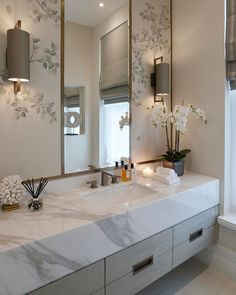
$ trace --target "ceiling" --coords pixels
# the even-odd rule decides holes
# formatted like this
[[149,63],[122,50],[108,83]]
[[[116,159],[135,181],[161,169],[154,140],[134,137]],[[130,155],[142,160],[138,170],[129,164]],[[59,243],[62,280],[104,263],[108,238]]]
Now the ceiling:
[[[128,0],[65,0],[65,20],[83,25],[89,27],[94,28],[105,19],[114,12],[128,2]],[[100,2],[104,2],[104,7],[99,7]]]

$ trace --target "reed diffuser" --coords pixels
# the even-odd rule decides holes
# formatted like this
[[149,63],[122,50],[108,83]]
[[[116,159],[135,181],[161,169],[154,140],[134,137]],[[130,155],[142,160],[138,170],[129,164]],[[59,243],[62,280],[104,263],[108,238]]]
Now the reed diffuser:
[[46,186],[48,182],[47,178],[41,178],[39,182],[38,186],[34,183],[36,182],[34,179],[30,180],[23,181],[22,184],[31,196],[32,197],[28,204],[28,208],[35,211],[41,209],[43,206],[43,202],[39,198],[40,195]]

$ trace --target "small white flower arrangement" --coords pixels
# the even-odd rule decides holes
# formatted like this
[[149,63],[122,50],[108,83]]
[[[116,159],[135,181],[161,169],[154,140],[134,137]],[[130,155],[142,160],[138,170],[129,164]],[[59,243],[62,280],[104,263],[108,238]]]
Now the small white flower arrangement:
[[19,175],[10,175],[12,176],[5,177],[0,184],[0,201],[2,204],[3,205],[13,205],[18,204],[19,200],[23,195],[23,188],[21,183],[22,181]]
[[125,112],[125,114],[121,116],[121,120],[119,121],[119,125],[121,132],[125,126],[129,126],[130,124],[129,116],[128,112]]
[[[171,162],[177,162],[185,158],[187,154],[191,152],[191,150],[187,149],[180,151],[179,148],[180,140],[180,136],[188,132],[187,127],[188,118],[190,114],[194,114],[206,124],[207,124],[207,117],[205,113],[202,109],[195,107],[192,105],[183,106],[185,105],[178,105],[174,108],[173,112],[169,112],[166,103],[161,103],[163,104],[158,103],[151,107],[152,113],[152,120],[154,127],[160,126],[166,129],[167,146],[167,151],[165,155],[163,155],[164,159]],[[175,136],[174,147],[172,147],[170,143],[170,139],[171,125],[175,127]]]

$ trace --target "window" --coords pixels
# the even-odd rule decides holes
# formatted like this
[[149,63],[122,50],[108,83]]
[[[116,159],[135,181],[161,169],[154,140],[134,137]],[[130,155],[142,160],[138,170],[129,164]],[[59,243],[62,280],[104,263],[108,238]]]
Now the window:
[[121,131],[119,123],[122,115],[124,116],[126,112],[129,112],[129,102],[117,102],[113,103],[104,104],[104,162],[104,166],[110,165],[114,165],[114,162],[120,160],[121,157],[129,157],[129,126],[125,126]]
[[236,90],[232,91],[230,91],[230,97],[231,119],[231,143],[230,148],[231,146],[231,157],[230,166],[231,172],[230,170],[231,179],[230,184],[231,182],[231,209],[235,209],[233,210],[236,211],[236,118],[235,114],[236,110]]

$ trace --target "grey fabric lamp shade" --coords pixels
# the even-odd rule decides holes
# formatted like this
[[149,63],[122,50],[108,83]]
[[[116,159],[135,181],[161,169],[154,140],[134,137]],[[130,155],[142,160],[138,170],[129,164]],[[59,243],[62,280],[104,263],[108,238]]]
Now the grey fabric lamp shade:
[[7,64],[8,76],[8,80],[15,82],[19,81],[22,82],[28,82],[30,79],[30,37],[29,33],[20,29],[11,29],[7,31]]
[[159,63],[157,64],[156,65],[156,95],[162,96],[164,95],[168,95],[169,93],[169,64],[165,63]]

